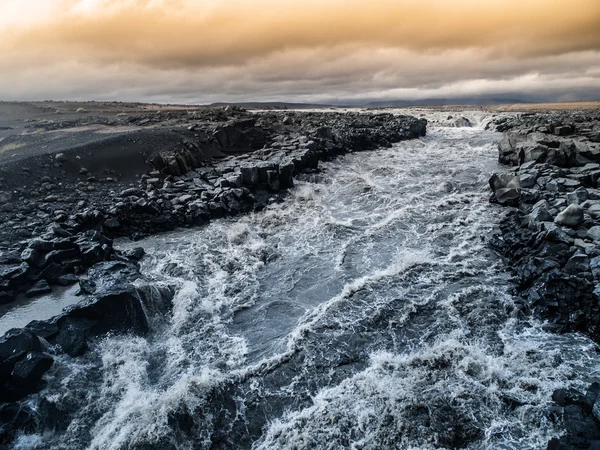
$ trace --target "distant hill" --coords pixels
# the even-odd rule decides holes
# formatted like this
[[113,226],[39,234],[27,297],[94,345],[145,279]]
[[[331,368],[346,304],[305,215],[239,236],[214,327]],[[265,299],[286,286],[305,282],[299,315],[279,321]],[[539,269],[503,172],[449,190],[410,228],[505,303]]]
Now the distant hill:
[[493,106],[507,104],[523,104],[532,102],[516,98],[491,98],[465,97],[463,98],[444,98],[440,99],[436,98],[412,100],[380,100],[376,101],[358,100],[348,101],[340,100],[336,101],[331,104],[305,103],[281,102],[243,102],[227,103],[221,102],[212,104],[209,106],[225,106],[230,104],[242,107],[248,109],[273,109],[277,110],[296,109],[314,109],[337,108],[351,107],[372,108],[390,108],[418,106],[437,106],[460,105],[483,106]]
[[279,110],[294,109],[317,109],[339,107],[335,105],[315,104],[305,103],[276,102],[241,102],[227,103],[219,102],[217,103],[213,103],[209,106],[220,106],[233,105],[249,109],[275,109]]
[[361,107],[374,108],[391,108],[398,107],[421,106],[441,106],[456,105],[487,106],[493,106],[507,104],[518,104],[531,103],[522,99],[506,98],[445,98],[441,99],[435,98],[430,99],[408,100],[390,100],[376,101],[360,104]]

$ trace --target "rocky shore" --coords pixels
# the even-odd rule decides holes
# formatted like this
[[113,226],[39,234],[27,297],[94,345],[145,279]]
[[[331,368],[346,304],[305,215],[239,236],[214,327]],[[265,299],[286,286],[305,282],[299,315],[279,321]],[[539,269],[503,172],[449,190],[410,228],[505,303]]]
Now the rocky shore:
[[[165,124],[155,118],[137,117],[128,119],[144,126],[155,126],[154,133],[180,136],[177,145],[130,151],[125,147],[116,157],[110,148],[111,170],[102,170],[102,141],[53,152],[31,154],[24,158],[4,160],[0,191],[0,219],[4,225],[0,231],[0,303],[10,303],[21,295],[36,296],[51,292],[54,287],[79,283],[82,301],[51,320],[31,323],[26,328],[8,331],[0,342],[0,446],[10,442],[18,430],[33,429],[38,418],[23,399],[43,387],[43,376],[51,367],[55,356],[65,354],[74,357],[84,354],[95,337],[111,332],[127,332],[142,335],[149,331],[149,314],[162,312],[172,296],[172,291],[147,285],[140,278],[137,262],[144,256],[142,248],[120,253],[113,248],[113,239],[120,236],[135,239],[181,227],[201,226],[211,220],[262,209],[270,201],[278,201],[300,173],[318,170],[319,162],[347,152],[370,150],[426,135],[426,120],[405,116],[323,112],[250,113],[240,109],[228,107],[204,111],[201,116],[174,112]],[[143,157],[142,171],[132,176],[130,167],[119,168]],[[124,137],[114,134],[108,144],[114,147],[114,141]],[[69,122],[55,127],[61,129],[78,125]],[[88,126],[96,121],[87,116],[82,123]],[[102,118],[97,120],[105,126],[108,119]]]
[[[492,201],[511,208],[497,235],[491,239],[491,246],[505,257],[516,278],[518,293],[522,299],[522,313],[527,314],[534,312],[548,321],[548,327],[558,332],[574,331],[583,333],[600,342],[600,210],[600,111],[577,112],[531,113],[497,118],[489,127],[506,133],[499,147],[499,162],[516,167],[509,172],[493,176],[490,181]],[[562,390],[555,392],[556,420],[561,420],[567,428],[567,435],[549,443],[548,449],[600,448],[600,410],[599,385],[594,382],[586,393]]]

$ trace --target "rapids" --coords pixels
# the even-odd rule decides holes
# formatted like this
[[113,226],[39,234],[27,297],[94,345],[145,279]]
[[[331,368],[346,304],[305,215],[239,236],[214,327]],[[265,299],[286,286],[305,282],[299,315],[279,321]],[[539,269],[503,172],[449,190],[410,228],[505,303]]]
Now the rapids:
[[148,252],[141,269],[151,283],[176,287],[171,315],[151,315],[152,333],[147,337],[107,336],[82,358],[60,357],[48,375],[48,387],[30,400],[33,407],[55,416],[54,423],[41,433],[21,436],[15,448],[90,449],[417,449],[450,448],[489,449],[543,449],[550,438],[561,433],[560,422],[552,421],[552,391],[562,387],[584,388],[598,374],[599,358],[594,343],[579,335],[557,335],[544,331],[542,323],[517,313],[510,277],[486,242],[504,211],[488,202],[487,181],[496,169],[498,134],[476,128],[449,128],[433,125],[424,139],[404,142],[387,149],[347,155],[321,165],[321,172],[301,176],[283,201],[273,201],[265,210],[241,217],[214,221],[206,227],[167,234],[124,246],[142,245]]

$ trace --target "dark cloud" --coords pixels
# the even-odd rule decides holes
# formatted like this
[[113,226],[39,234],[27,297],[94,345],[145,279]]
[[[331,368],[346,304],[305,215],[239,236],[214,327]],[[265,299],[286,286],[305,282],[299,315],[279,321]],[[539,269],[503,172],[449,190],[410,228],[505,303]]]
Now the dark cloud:
[[508,90],[517,94],[521,88],[540,95],[589,97],[600,88],[600,2],[596,0],[457,0],[405,1],[375,0],[366,3],[355,0],[295,1],[256,0],[198,4],[189,0],[56,0],[57,10],[29,24],[8,23],[0,29],[0,98],[120,98],[129,100],[194,101],[282,99],[315,101],[319,100],[463,95],[472,93],[491,94]]

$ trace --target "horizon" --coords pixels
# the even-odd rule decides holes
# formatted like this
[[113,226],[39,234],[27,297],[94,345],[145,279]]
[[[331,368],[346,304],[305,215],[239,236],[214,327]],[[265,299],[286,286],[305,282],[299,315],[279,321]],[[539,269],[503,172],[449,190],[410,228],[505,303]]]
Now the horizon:
[[367,7],[356,0],[336,0],[297,2],[232,0],[227,2],[183,0],[0,0],[0,48],[4,56],[0,62],[0,100],[40,101],[40,97],[60,101],[117,101],[168,104],[192,104],[272,102],[354,106],[376,102],[402,101],[415,103],[437,99],[446,103],[452,99],[509,100],[529,103],[587,101],[600,98],[600,3],[594,0],[523,0],[461,1],[435,0],[431,2],[376,0]]

